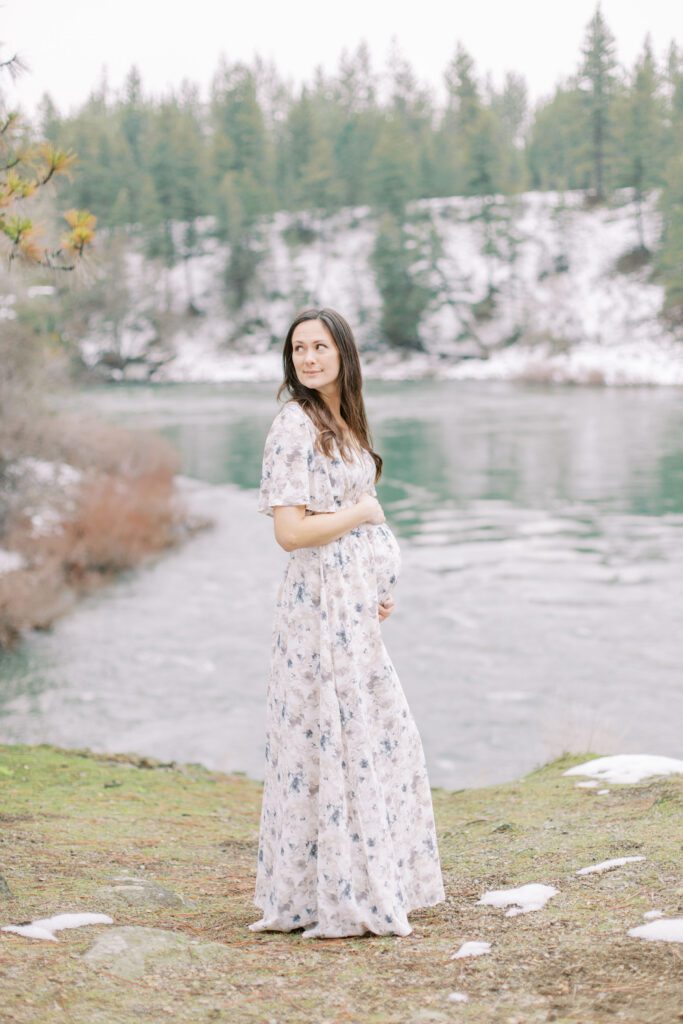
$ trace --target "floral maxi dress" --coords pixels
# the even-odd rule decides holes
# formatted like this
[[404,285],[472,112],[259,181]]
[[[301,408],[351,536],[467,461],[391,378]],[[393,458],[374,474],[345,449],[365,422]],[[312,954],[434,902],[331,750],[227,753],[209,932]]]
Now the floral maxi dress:
[[[387,525],[363,524],[328,544],[291,551],[276,597],[266,709],[265,766],[254,902],[262,911],[261,919],[248,926],[252,931],[305,929],[302,937],[340,937],[367,933],[407,935],[413,930],[406,917],[411,910],[435,904],[445,899],[427,769],[421,740],[395,669],[382,640],[378,607],[398,580],[401,558],[398,543]],[[369,453],[356,451],[348,464],[335,447],[335,457],[327,458],[314,447],[316,427],[301,405],[291,399],[275,416],[265,442],[258,510],[272,516],[275,505],[305,505],[307,514],[336,511],[357,502],[364,493],[374,494],[375,463]]]

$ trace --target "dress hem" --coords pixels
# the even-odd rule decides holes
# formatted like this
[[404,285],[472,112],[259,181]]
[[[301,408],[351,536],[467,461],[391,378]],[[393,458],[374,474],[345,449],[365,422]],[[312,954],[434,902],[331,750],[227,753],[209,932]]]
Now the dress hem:
[[[280,932],[285,934],[303,929],[303,937],[310,938],[330,938],[359,937],[368,933],[379,937],[387,935],[396,935],[400,937],[405,937],[413,932],[413,928],[407,920],[408,915],[418,910],[432,907],[446,900],[445,890],[443,894],[427,901],[421,901],[404,911],[408,930],[404,931],[387,930],[379,932],[369,926],[364,926],[364,931],[359,931],[336,934],[315,934],[307,935],[306,931],[314,932],[317,922],[313,919],[304,923],[299,923],[287,928],[279,927],[275,924],[270,925],[263,923],[263,918],[247,926],[250,931],[271,931]],[[266,908],[254,898],[253,904],[262,910]]]

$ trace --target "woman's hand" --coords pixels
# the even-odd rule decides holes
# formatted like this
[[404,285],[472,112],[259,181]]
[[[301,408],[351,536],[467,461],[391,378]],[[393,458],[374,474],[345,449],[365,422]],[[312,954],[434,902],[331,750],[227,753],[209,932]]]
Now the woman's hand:
[[390,596],[383,602],[378,605],[378,612],[380,621],[384,621],[391,614],[395,607],[395,600]]
[[378,526],[386,521],[383,510],[377,498],[368,493],[363,495],[356,506],[363,516],[360,522],[368,522]]

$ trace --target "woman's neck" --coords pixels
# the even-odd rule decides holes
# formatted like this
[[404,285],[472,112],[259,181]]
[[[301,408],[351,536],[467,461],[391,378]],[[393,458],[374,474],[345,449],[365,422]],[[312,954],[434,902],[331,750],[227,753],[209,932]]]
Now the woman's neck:
[[341,418],[341,411],[340,398],[335,381],[330,386],[331,390],[329,392],[323,389],[318,389],[320,395],[326,404],[333,417],[340,425],[344,423]]

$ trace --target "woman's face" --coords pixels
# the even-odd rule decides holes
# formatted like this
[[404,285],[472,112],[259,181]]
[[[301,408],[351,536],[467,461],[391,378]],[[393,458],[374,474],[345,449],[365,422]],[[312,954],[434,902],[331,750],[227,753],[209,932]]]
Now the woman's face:
[[326,325],[321,320],[306,320],[296,326],[292,338],[292,355],[294,367],[300,382],[306,387],[323,391],[332,391],[340,369],[340,360],[339,351]]

